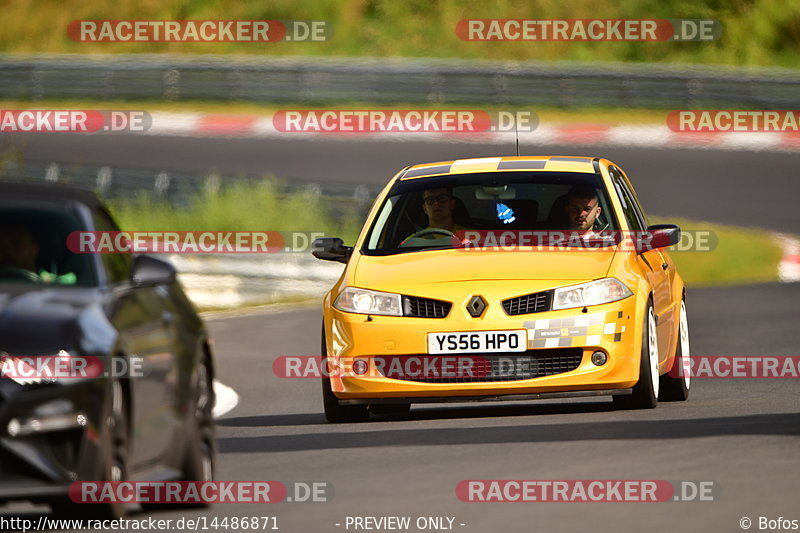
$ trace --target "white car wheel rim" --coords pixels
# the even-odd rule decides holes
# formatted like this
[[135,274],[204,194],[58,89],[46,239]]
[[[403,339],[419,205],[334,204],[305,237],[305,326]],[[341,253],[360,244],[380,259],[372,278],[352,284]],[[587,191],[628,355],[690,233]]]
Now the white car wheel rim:
[[688,322],[686,314],[686,307],[684,301],[681,304],[680,329],[681,357],[682,373],[687,391],[690,386],[691,377],[690,366],[690,349],[688,329]]
[[658,397],[660,380],[659,382],[658,365],[658,350],[655,319],[652,307],[649,312],[648,321],[648,346],[651,381],[653,391],[655,396]]

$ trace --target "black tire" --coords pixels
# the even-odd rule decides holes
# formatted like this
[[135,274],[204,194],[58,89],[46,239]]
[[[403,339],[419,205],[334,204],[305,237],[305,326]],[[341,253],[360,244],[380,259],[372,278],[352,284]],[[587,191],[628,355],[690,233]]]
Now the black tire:
[[684,401],[688,400],[691,381],[690,371],[686,367],[690,353],[688,323],[686,315],[686,310],[685,301],[682,300],[679,320],[678,337],[676,345],[676,353],[672,370],[661,377],[659,401]]
[[[321,380],[322,384],[322,392],[324,412],[327,421],[331,423],[349,423],[362,422],[369,419],[369,411],[367,405],[341,405],[335,396],[332,391],[329,377],[323,376]],[[327,363],[327,351],[324,328],[323,324],[321,339],[321,368],[324,368]]]
[[369,405],[369,410],[371,414],[380,415],[400,416],[407,415],[410,411],[411,407],[411,403],[400,403],[398,404],[373,404]]
[[[213,411],[215,400],[212,379],[207,359],[203,356],[198,363],[192,388],[192,420],[188,438],[187,449],[182,470],[182,481],[199,482],[213,481],[216,467],[216,429],[213,417]],[[208,508],[210,503],[200,502],[176,505],[169,508]]]
[[203,357],[197,365],[195,381],[193,388],[193,411],[192,438],[188,448],[185,465],[183,470],[184,476],[183,480],[201,482],[214,480],[216,457],[216,428],[213,416],[215,397],[212,379],[207,360]]
[[[651,300],[645,308],[641,355],[639,379],[633,390],[632,394],[626,395],[613,395],[613,404],[620,409],[648,409],[657,407],[660,382],[657,369],[658,357],[657,339],[655,335],[655,317]],[[653,368],[652,361],[655,357],[655,371]]]

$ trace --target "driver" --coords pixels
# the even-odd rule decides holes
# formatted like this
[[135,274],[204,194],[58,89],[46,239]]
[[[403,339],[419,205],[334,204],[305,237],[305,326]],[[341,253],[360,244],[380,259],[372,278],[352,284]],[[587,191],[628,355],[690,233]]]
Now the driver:
[[596,189],[586,186],[573,186],[567,194],[567,199],[565,205],[565,209],[568,221],[568,229],[574,231],[580,232],[582,236],[589,237],[598,235],[594,232],[594,225],[602,211]]
[[0,278],[6,279],[11,278],[24,278],[31,282],[38,283],[58,283],[64,285],[75,285],[77,281],[76,273],[70,272],[59,275],[43,269],[36,272],[37,261],[39,257],[40,247],[34,233],[26,226],[19,223],[0,221]]
[[452,189],[443,187],[423,191],[422,199],[423,209],[428,218],[429,224],[428,228],[438,228],[445,229],[452,232],[465,229],[455,224],[453,217],[453,212],[456,205],[456,201],[452,194]]
[[[464,231],[469,229],[455,223],[453,215],[457,202],[455,198],[452,194],[452,189],[445,187],[424,190],[422,196],[422,207],[428,219],[428,226],[425,228],[416,232],[405,239],[399,244],[403,245],[412,237],[423,231],[435,229],[441,229],[454,234],[460,231]],[[442,238],[443,234],[432,233],[418,237],[429,240]]]
[[27,270],[34,274],[36,270],[36,262],[39,252],[39,247],[31,231],[27,228],[20,225],[2,225],[0,228],[0,269],[5,268],[15,268]]
[[467,228],[455,223],[453,216],[457,201],[452,194],[452,189],[443,187],[423,191],[422,199],[423,209],[428,218],[429,226],[425,229],[436,228],[444,229],[454,233],[467,230]]

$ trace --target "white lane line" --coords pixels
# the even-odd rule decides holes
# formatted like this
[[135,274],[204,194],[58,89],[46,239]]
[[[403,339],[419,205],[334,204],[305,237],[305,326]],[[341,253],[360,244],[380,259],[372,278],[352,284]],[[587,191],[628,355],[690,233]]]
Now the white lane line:
[[619,126],[611,128],[607,134],[607,140],[609,144],[614,144],[634,146],[662,146],[671,142],[674,135],[666,126],[654,125],[631,125],[629,126]]
[[732,132],[721,134],[722,138],[722,143],[725,147],[758,150],[769,150],[780,146],[781,142],[785,137],[781,132]]
[[198,113],[182,113],[162,112],[158,111],[151,113],[152,123],[150,129],[143,133],[147,135],[157,135],[170,136],[191,135],[198,131],[198,126],[202,118],[202,114]]
[[213,380],[213,386],[216,397],[216,402],[213,411],[213,417],[217,419],[231,411],[239,404],[239,396],[234,389],[217,380]]

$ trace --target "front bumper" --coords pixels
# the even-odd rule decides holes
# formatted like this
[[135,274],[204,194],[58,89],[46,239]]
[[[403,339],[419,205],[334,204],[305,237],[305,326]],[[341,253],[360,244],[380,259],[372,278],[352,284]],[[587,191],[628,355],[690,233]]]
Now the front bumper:
[[[100,452],[98,439],[104,394],[104,380],[93,380],[66,385],[53,384],[47,385],[22,386],[0,377],[0,502],[16,500],[49,501],[66,496],[70,483],[77,479],[95,479],[98,473],[96,469]],[[85,423],[54,430],[46,429],[49,420],[61,420],[69,414],[85,416]],[[36,424],[25,423],[38,420],[45,430],[35,431]],[[20,421],[23,431],[15,430],[20,425],[13,421]]]
[[391,398],[376,398],[360,399],[338,400],[341,405],[388,404],[423,403],[452,403],[468,401],[484,402],[491,401],[519,401],[589,397],[624,395],[633,393],[631,388],[624,389],[612,389],[604,390],[557,392],[533,394],[509,394],[481,396],[443,396],[421,397]]
[[[484,315],[476,320],[463,311],[464,305],[455,302],[449,315],[443,319],[357,315],[330,309],[326,326],[327,348],[329,367],[339,369],[330,377],[333,394],[344,403],[360,400],[381,400],[432,401],[488,399],[512,399],[521,395],[529,399],[553,397],[619,394],[628,393],[638,380],[641,344],[641,321],[637,317],[635,296],[620,301],[591,307],[584,312],[581,308],[513,316],[507,316],[499,306],[490,306]],[[574,370],[534,378],[497,381],[476,381],[462,380],[456,383],[430,383],[412,379],[393,379],[374,369],[382,365],[381,359],[411,355],[421,359],[434,356],[427,355],[427,333],[526,329],[528,351],[502,354],[510,359],[520,355],[543,354],[554,349],[572,348],[583,352]],[[352,365],[357,360],[365,361],[371,371],[365,375],[356,375]],[[607,356],[607,362],[600,367],[591,362],[591,354],[602,350]],[[483,354],[461,354],[466,357]]]

